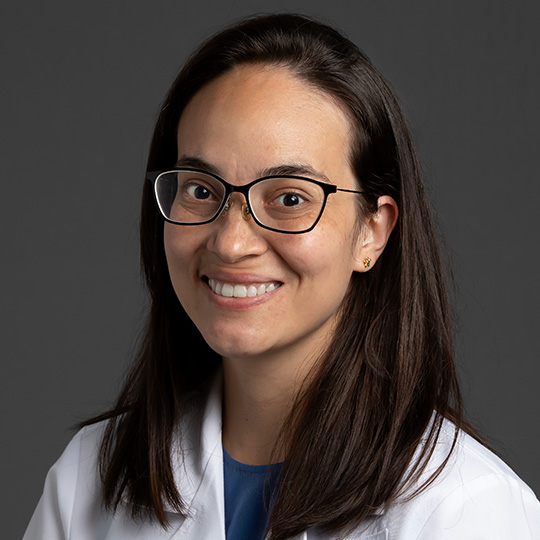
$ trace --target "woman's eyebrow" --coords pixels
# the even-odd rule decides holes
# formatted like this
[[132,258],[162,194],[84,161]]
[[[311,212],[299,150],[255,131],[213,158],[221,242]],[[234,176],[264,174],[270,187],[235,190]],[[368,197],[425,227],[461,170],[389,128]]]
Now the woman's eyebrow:
[[180,168],[185,167],[189,167],[203,170],[207,172],[221,176],[221,172],[217,166],[213,165],[205,160],[201,158],[194,156],[181,156],[178,160],[174,166]]
[[328,177],[307,164],[284,164],[267,168],[259,172],[259,177],[271,176],[290,175],[307,176],[313,178],[315,178],[327,183],[331,183]]
[[[320,180],[327,183],[331,183],[330,179],[324,174],[318,171],[308,164],[296,163],[289,163],[269,167],[258,171],[257,178],[272,176],[291,175],[306,176]],[[200,169],[222,177],[223,173],[218,167],[199,157],[186,155],[179,158],[175,165],[177,167],[190,167]]]

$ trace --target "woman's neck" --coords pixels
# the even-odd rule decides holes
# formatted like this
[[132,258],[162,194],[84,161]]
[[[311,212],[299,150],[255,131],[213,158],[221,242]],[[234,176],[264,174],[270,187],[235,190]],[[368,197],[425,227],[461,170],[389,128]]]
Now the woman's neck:
[[271,455],[284,422],[288,416],[297,393],[310,373],[314,361],[304,360],[296,362],[282,356],[262,358],[223,358],[224,391],[223,396],[223,443],[229,455],[240,462],[253,465],[268,464],[272,461],[283,461],[283,456]]

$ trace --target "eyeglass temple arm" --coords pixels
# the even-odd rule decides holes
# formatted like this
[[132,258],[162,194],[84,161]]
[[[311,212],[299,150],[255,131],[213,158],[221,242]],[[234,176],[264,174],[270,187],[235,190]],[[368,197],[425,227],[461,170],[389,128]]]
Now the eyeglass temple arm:
[[360,194],[366,194],[369,192],[363,191],[353,190],[341,188],[336,188],[336,191],[340,191],[344,192]]

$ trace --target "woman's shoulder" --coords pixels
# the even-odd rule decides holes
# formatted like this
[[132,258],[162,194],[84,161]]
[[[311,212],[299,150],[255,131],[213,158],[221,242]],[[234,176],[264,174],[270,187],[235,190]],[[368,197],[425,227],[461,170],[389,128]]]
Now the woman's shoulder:
[[[435,538],[439,540],[454,539],[466,540],[476,538],[481,531],[482,537],[498,540],[513,538],[540,540],[540,504],[533,492],[506,463],[474,438],[461,430],[457,430],[452,422],[444,420],[434,451],[425,470],[417,483],[409,488],[397,501],[386,509],[383,517],[390,530],[395,531],[396,538],[412,538],[423,540]],[[449,455],[448,460],[439,475],[419,493],[414,493],[445,461]]]
[[78,430],[67,445],[59,460],[69,462],[82,458],[87,458],[95,455],[99,450],[100,445],[109,420],[104,420],[87,425]]
[[81,540],[94,540],[98,538],[120,540],[133,540],[137,538],[148,540],[163,540],[170,537],[170,533],[152,521],[139,522],[130,518],[130,509],[121,504],[115,514],[103,509],[101,493],[101,485],[98,462],[101,443],[108,421],[103,421],[82,428],[71,440],[60,457],[48,472],[42,495],[28,526],[23,540],[64,540],[70,538]]
[[75,482],[81,480],[83,474],[88,478],[97,475],[98,468],[97,466],[100,446],[107,425],[107,421],[103,421],[81,428],[72,438],[65,448],[63,452],[50,469],[47,476],[49,480],[51,476],[57,479],[58,485],[64,488],[75,487]]
[[432,466],[438,466],[446,456],[451,455],[447,465],[443,470],[440,476],[434,483],[433,489],[445,492],[455,489],[472,489],[476,484],[480,487],[489,485],[493,486],[498,485],[500,490],[511,489],[522,494],[526,498],[532,498],[538,504],[535,494],[507,463],[474,437],[462,430],[458,430],[452,422],[444,419],[439,438],[435,447]]
[[101,492],[99,481],[99,473],[98,462],[100,445],[107,425],[107,420],[83,427],[78,431],[67,445],[62,454],[49,470],[46,480],[46,485],[52,486],[56,489],[58,498],[70,499],[79,495],[79,491],[83,485],[87,499],[90,494],[99,500]]
[[439,465],[446,456],[450,455],[448,466],[443,476],[446,480],[466,481],[492,474],[512,479],[523,485],[527,489],[529,489],[509,465],[504,462],[501,458],[479,441],[461,429],[457,429],[454,423],[444,418],[432,459],[432,465]]
[[[62,454],[49,470],[46,477],[42,495],[26,531],[24,540],[70,538],[72,524],[77,520],[79,501],[84,501],[87,514],[98,514],[100,507],[100,489],[97,461],[100,444],[106,423],[101,422],[83,428],[73,437],[64,450]],[[86,535],[80,535],[81,539],[86,539]]]

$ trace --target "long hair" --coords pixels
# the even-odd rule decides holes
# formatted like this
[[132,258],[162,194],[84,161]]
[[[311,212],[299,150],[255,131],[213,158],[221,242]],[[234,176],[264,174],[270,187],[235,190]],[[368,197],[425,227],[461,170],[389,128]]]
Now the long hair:
[[[201,88],[238,65],[261,64],[286,68],[302,81],[335,100],[347,112],[353,131],[349,159],[360,189],[370,193],[362,203],[365,214],[376,211],[378,196],[391,195],[399,206],[399,220],[379,261],[369,272],[353,275],[334,336],[284,424],[280,442],[286,458],[269,524],[272,540],[285,540],[315,525],[328,532],[349,531],[383,505],[390,503],[414,485],[416,493],[427,486],[441,470],[442,466],[423,483],[417,482],[435,446],[444,417],[452,419],[458,428],[469,429],[462,418],[460,394],[453,359],[451,325],[444,273],[431,215],[412,138],[394,93],[366,56],[357,47],[333,28],[302,16],[286,14],[250,18],[213,36],[192,55],[174,82],[164,102],[153,135],[147,166],[148,170],[166,169],[177,161],[176,130],[184,107]],[[151,298],[147,327],[135,363],[115,406],[107,413],[86,423],[108,418],[109,422],[101,447],[100,462],[105,506],[114,511],[122,498],[130,503],[134,518],[144,509],[166,527],[165,503],[185,512],[182,496],[175,487],[170,457],[173,431],[188,406],[189,399],[215,371],[220,359],[206,344],[175,296],[168,273],[163,242],[163,220],[155,204],[149,182],[143,188],[141,227],[141,264]]]

